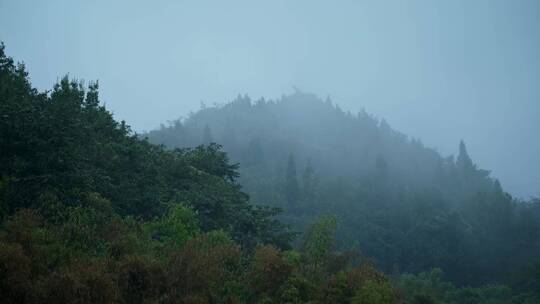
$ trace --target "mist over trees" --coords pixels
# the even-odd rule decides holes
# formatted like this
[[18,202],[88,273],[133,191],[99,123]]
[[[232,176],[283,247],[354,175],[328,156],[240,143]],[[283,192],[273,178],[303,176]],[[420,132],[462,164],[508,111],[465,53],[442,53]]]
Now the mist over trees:
[[203,108],[187,117],[143,135],[152,142],[170,147],[188,147],[202,144],[208,129],[212,130],[215,142],[223,146],[233,162],[239,163],[240,183],[253,202],[283,208],[280,220],[303,232],[312,220],[327,214],[335,215],[339,223],[337,233],[337,247],[341,250],[357,250],[374,259],[376,265],[388,273],[397,272],[419,273],[439,266],[450,280],[459,285],[473,285],[512,281],[515,274],[537,260],[540,252],[538,200],[518,201],[504,191],[499,181],[491,177],[488,170],[477,168],[463,141],[456,143],[457,156],[442,156],[434,150],[424,146],[419,139],[411,138],[394,129],[383,119],[378,119],[363,111],[355,114],[343,111],[328,98],[324,100],[314,95],[298,91],[277,100],[251,100],[246,96],[240,96],[229,103]]
[[204,108],[185,119],[145,134],[135,134],[125,121],[118,122],[100,101],[97,81],[87,85],[64,76],[50,91],[40,92],[30,84],[26,68],[5,54],[3,43],[0,47],[0,295],[3,303],[348,303],[356,304],[427,303],[538,303],[540,298],[539,256],[540,200],[515,201],[487,171],[477,168],[461,141],[457,159],[442,156],[363,111],[356,116],[310,94],[296,92],[277,101],[252,101],[245,95],[228,104]]

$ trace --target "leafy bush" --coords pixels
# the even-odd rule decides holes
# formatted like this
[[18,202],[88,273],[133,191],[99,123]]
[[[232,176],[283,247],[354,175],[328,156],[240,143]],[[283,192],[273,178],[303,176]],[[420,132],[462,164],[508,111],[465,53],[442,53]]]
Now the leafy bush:
[[168,212],[162,217],[156,219],[145,224],[143,229],[149,234],[149,238],[154,241],[153,243],[156,247],[155,249],[159,254],[165,251],[180,247],[185,244],[188,240],[199,234],[200,230],[197,218],[192,210],[179,204],[174,204],[169,207]]
[[267,296],[273,298],[280,287],[288,278],[292,271],[292,266],[285,261],[281,253],[275,248],[271,246],[261,246],[256,249],[252,259],[247,279],[251,290],[257,298],[264,296]]
[[364,282],[361,288],[357,292],[350,303],[354,304],[390,304],[398,302],[391,286],[388,282],[377,282],[369,280]]

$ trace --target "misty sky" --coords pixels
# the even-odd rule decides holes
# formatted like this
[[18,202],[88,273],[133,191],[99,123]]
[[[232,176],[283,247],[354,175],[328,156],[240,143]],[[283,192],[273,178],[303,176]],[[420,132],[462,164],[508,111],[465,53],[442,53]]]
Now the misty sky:
[[540,0],[477,1],[251,1],[42,1],[0,0],[0,40],[5,41],[7,54],[26,63],[33,84],[41,89],[50,89],[59,76],[66,74],[85,80],[99,79],[102,99],[118,119],[125,119],[137,131],[148,130],[199,108],[201,100],[208,104],[230,101],[239,93],[258,98],[274,99],[291,92],[293,87],[325,97],[329,95],[342,109],[356,112],[363,107],[377,117],[384,118],[397,130],[420,139],[446,156],[457,152],[459,139],[465,140],[473,160],[483,168],[490,169],[508,191],[523,198],[540,194],[540,22]]

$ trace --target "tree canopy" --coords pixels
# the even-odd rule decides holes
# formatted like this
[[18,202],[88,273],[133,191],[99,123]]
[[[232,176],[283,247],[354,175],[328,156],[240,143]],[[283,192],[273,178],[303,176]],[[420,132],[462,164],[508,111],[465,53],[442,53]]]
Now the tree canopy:
[[99,100],[99,85],[64,77],[50,91],[40,92],[31,86],[24,64],[15,64],[0,44],[0,298],[3,303],[366,303],[539,303],[539,266],[540,202],[536,199],[526,202],[514,200],[488,172],[477,168],[461,143],[458,159],[446,158],[393,130],[386,122],[376,120],[364,112],[354,116],[314,96],[298,92],[279,101],[252,101],[243,95],[231,104],[204,108],[187,119],[147,134],[135,134],[124,121],[118,122]]

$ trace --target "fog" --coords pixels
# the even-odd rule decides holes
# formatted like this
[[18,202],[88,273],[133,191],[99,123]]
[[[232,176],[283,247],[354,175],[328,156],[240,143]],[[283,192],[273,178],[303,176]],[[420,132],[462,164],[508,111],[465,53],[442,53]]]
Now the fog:
[[137,131],[151,130],[163,123],[199,110],[201,102],[208,104],[226,102],[241,94],[272,99],[291,93],[295,87],[322,97],[328,96],[343,109],[355,113],[362,109],[380,118],[385,118],[394,129],[416,138],[445,155],[456,154],[459,141],[464,140],[471,156],[481,168],[489,169],[510,193],[522,197],[540,195],[540,99],[540,2],[533,1],[343,1],[336,3],[317,1],[268,1],[262,4],[251,1],[171,1],[167,2],[105,1],[0,1],[0,39],[6,43],[6,52],[26,63],[33,84],[43,90],[51,88],[60,75],[67,74],[87,81],[99,79],[101,98],[118,119],[124,119]]

